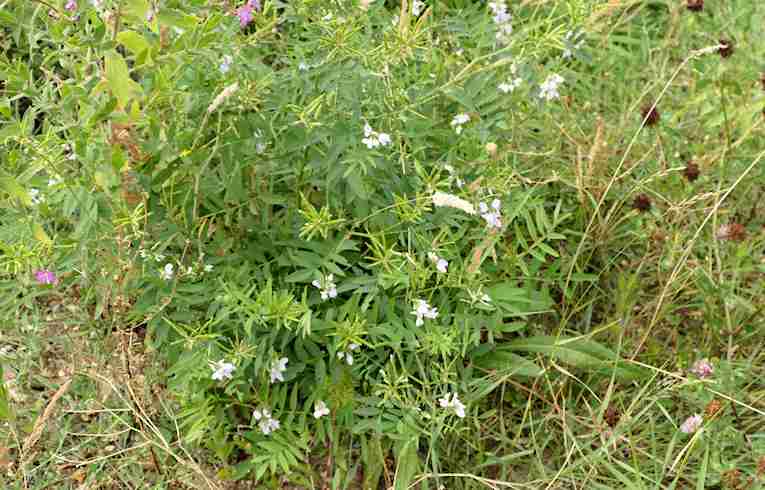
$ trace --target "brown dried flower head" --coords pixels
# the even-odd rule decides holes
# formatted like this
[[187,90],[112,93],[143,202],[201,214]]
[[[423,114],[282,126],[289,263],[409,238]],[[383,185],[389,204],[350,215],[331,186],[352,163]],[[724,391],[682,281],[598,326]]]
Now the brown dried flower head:
[[683,172],[683,176],[690,182],[693,182],[697,180],[700,174],[700,170],[698,165],[694,161],[689,161],[686,166]]
[[687,8],[689,11],[698,12],[703,10],[704,6],[704,0],[687,0]]
[[660,119],[660,114],[657,108],[652,104],[643,107],[641,111],[641,116],[645,126],[652,126],[658,123]]
[[717,231],[716,238],[720,240],[743,241],[746,237],[746,229],[742,224],[738,223],[729,223],[721,226]]
[[603,414],[603,418],[607,425],[612,428],[616,426],[619,421],[621,417],[619,412],[613,405],[609,405]]
[[648,195],[644,194],[640,194],[635,197],[633,204],[633,208],[641,212],[646,212],[650,210],[652,205],[651,199]]
[[734,51],[734,45],[733,41],[729,40],[720,39],[718,44],[722,45],[718,48],[718,52],[722,58],[727,58],[731,56]]
[[722,404],[719,400],[713,399],[715,400],[710,401],[705,408],[705,416],[711,418],[719,413],[722,408]]

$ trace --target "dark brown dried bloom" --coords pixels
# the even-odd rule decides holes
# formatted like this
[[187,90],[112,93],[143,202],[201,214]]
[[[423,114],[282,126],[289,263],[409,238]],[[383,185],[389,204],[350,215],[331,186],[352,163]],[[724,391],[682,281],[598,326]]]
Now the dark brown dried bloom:
[[684,177],[690,182],[694,182],[698,178],[700,174],[700,170],[698,165],[694,161],[689,161],[686,166],[683,172]]
[[716,238],[720,240],[743,241],[746,237],[746,229],[742,224],[738,223],[729,223],[721,226],[717,231]]
[[734,45],[733,41],[721,39],[720,38],[719,43],[721,45],[718,49],[718,53],[719,53],[721,57],[726,58],[730,57],[734,51]]
[[658,123],[660,118],[660,114],[657,108],[653,105],[649,105],[644,107],[641,111],[642,119],[644,121],[644,125],[648,126],[652,126]]
[[704,0],[687,0],[687,9],[690,11],[699,12],[697,11],[702,11],[704,7]]
[[603,415],[603,419],[608,425],[608,426],[612,428],[616,426],[619,421],[621,416],[616,408],[611,405],[609,405],[605,411]]
[[722,404],[719,400],[713,399],[715,400],[710,401],[705,408],[705,416],[709,418],[714,416],[719,413],[722,408]]
[[760,81],[762,86],[762,89],[765,90],[765,72],[763,72],[760,77]]
[[734,468],[723,473],[721,479],[725,487],[729,489],[741,489],[741,473],[739,469]]
[[652,205],[651,199],[648,195],[644,194],[640,194],[635,197],[633,204],[633,208],[641,212],[646,212],[650,210]]

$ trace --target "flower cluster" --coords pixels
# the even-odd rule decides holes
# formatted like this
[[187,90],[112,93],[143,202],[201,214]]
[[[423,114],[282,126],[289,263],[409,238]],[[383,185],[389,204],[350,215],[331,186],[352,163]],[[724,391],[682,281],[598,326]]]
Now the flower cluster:
[[514,78],[509,78],[507,82],[501,83],[497,88],[504,93],[508,93],[512,92],[519,87],[523,80],[519,77]]
[[370,150],[379,146],[386,146],[391,144],[391,140],[390,136],[386,133],[379,133],[373,130],[369,124],[365,122],[364,129],[364,137],[362,141]]
[[432,199],[434,206],[439,207],[448,207],[460,210],[468,214],[475,215],[476,213],[474,206],[469,202],[457,196],[450,194],[438,191],[433,194]]
[[556,99],[560,97],[558,90],[558,86],[566,80],[563,77],[557,74],[550,74],[540,86],[539,97],[544,100],[549,101]]
[[690,372],[703,379],[712,376],[714,371],[711,363],[707,359],[703,359],[695,362],[691,368]]
[[465,406],[459,399],[457,393],[448,393],[443,397],[438,400],[439,404],[442,408],[449,409],[453,410],[456,415],[460,418],[465,418]]
[[447,260],[443,259],[433,252],[428,253],[428,258],[436,265],[436,269],[441,273],[446,273],[449,264]]
[[150,251],[143,248],[140,248],[138,252],[140,257],[143,259],[152,259],[156,262],[162,262],[165,258],[164,254],[158,253],[154,253]]
[[216,381],[227,379],[231,379],[233,376],[233,371],[235,370],[235,366],[231,363],[225,361],[222,359],[216,362],[210,362],[210,366],[213,371],[211,378]]
[[580,33],[576,33],[573,31],[569,31],[564,38],[564,43],[566,46],[562,55],[563,58],[566,59],[572,57],[574,52],[580,50],[585,41],[584,36]]
[[320,292],[322,300],[326,300],[337,296],[337,290],[333,274],[328,275],[320,280],[316,280],[312,281],[312,285],[318,289],[320,289]]
[[508,42],[513,30],[512,23],[511,25],[512,18],[511,14],[507,12],[507,6],[504,0],[498,0],[491,2],[488,5],[493,15],[493,19],[497,27],[496,39],[501,42]]
[[248,0],[247,2],[236,10],[236,14],[239,19],[241,28],[244,28],[252,22],[253,18],[253,11],[257,11],[260,12],[261,8],[260,1],[258,0]]
[[433,319],[437,318],[438,314],[438,309],[430,306],[425,300],[417,300],[415,310],[410,313],[416,316],[416,326],[420,326],[424,324],[424,318]]
[[69,12],[74,12],[78,7],[77,1],[75,0],[68,0],[65,5],[64,9]]
[[316,401],[313,414],[314,418],[318,419],[329,414],[330,411],[325,402],[321,400]]
[[470,121],[470,116],[465,113],[455,115],[450,124],[458,135],[463,131],[463,125]]
[[700,428],[703,423],[703,419],[699,414],[695,414],[689,417],[682,423],[680,427],[680,431],[687,434],[691,434],[696,432]]
[[270,369],[270,381],[272,384],[278,381],[283,382],[284,380],[283,374],[286,370],[289,359],[285,357],[282,357],[272,362]]
[[258,425],[259,425],[261,431],[264,435],[268,435],[275,430],[279,429],[280,425],[279,421],[273,418],[268,408],[264,408],[262,409],[257,409],[253,411],[253,416],[256,421],[259,421]]
[[45,201],[44,196],[42,196],[39,189],[35,188],[30,188],[28,193],[30,197],[32,205],[37,205]]
[[58,283],[58,279],[55,273],[47,269],[43,269],[36,271],[34,275],[36,279],[39,284],[54,285]]
[[500,208],[501,210],[501,203],[499,199],[494,199],[491,204],[491,211],[485,202],[479,202],[479,209],[482,217],[490,228],[495,228],[499,229],[502,225]]
[[343,359],[349,366],[354,364],[354,359],[352,353],[355,350],[359,349],[359,344],[353,343],[348,344],[348,351],[337,351],[337,358],[342,361]]

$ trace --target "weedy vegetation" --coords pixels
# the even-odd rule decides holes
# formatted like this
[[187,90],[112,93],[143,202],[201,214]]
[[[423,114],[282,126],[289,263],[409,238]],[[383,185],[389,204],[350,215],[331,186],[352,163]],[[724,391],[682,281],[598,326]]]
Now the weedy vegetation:
[[3,488],[522,489],[765,489],[765,55],[765,3],[749,0],[528,0],[522,1],[408,0],[0,0],[0,478]]

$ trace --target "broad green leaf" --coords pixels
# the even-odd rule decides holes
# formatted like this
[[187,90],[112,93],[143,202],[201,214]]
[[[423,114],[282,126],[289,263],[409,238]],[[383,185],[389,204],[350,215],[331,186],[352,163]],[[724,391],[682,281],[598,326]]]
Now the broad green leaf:
[[33,223],[33,236],[39,241],[48,246],[52,245],[52,241],[41,225],[38,223]]
[[140,34],[134,31],[122,31],[117,36],[117,41],[122,44],[136,56],[146,50],[150,49],[151,46],[147,40]]
[[21,185],[18,182],[12,175],[4,175],[0,177],[0,188],[13,197],[19,199],[24,205],[29,206],[32,204],[31,198],[25,188]]
[[500,347],[495,350],[474,359],[474,364],[479,368],[498,371],[502,374],[523,377],[535,377],[543,374],[544,370],[534,362],[511,352],[504,347]]
[[120,108],[125,108],[131,98],[140,96],[142,93],[141,87],[134,81],[130,77],[127,64],[120,54],[113,50],[106,53],[105,58],[105,68],[107,85],[117,99]]

